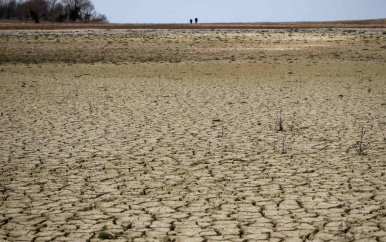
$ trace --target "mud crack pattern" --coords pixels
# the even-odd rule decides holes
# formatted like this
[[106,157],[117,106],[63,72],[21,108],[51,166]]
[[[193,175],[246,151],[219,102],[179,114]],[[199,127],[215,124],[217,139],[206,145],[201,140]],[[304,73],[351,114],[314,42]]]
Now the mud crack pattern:
[[[0,66],[2,70],[0,103],[0,241],[100,241],[102,231],[121,241],[386,241],[386,180],[385,175],[386,75],[383,60],[344,62],[333,58],[306,66],[304,62],[278,65],[271,63],[230,62],[226,61],[212,62],[108,64],[25,64]],[[355,151],[361,125],[365,128],[366,155],[360,157]],[[276,129],[279,114],[283,121],[283,132]]]

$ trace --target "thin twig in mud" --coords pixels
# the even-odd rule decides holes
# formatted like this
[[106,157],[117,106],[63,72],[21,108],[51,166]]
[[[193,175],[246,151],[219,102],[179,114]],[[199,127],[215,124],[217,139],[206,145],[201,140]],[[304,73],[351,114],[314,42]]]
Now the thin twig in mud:
[[73,111],[74,115],[76,111],[76,103],[74,98],[73,100]]
[[357,142],[355,146],[356,151],[357,155],[359,155],[363,156],[367,154],[366,152],[365,152],[367,148],[367,144],[364,141],[364,137],[365,133],[363,125],[361,127],[360,141],[357,141]]
[[296,120],[295,118],[296,114],[297,113],[294,113],[292,118],[289,122],[288,125],[289,129],[292,133],[292,131],[297,131],[299,126],[299,124]]
[[222,120],[221,131],[221,138],[224,138],[225,133],[224,135],[225,129],[224,124],[224,120]]
[[93,109],[91,101],[89,101],[89,111],[91,117],[93,114]]
[[[293,132],[298,130],[299,123],[295,120],[296,112],[295,112],[290,120],[289,118],[289,121],[285,122],[281,109],[279,109],[279,110],[276,117],[274,130],[278,132],[286,131],[284,125],[286,122],[286,127],[287,125],[289,131]],[[271,126],[270,129],[272,129]]]
[[275,129],[277,130],[275,131],[284,131],[283,123],[282,114],[282,110],[279,110],[279,114],[277,116]]
[[276,149],[277,147],[276,151],[277,149],[278,154],[287,154],[288,150],[292,148],[291,147],[294,142],[294,140],[289,141],[291,142],[286,142],[286,136],[284,136],[277,146]]
[[161,85],[161,75],[158,75],[158,88],[157,103],[158,103],[160,99],[161,94],[162,96]]
[[214,123],[212,127],[218,127],[218,124],[215,123],[221,123],[221,133],[217,136],[220,138],[224,138],[225,134],[225,130],[226,128],[224,122],[225,124],[224,119],[223,119],[215,118],[217,119],[213,119],[212,122]]

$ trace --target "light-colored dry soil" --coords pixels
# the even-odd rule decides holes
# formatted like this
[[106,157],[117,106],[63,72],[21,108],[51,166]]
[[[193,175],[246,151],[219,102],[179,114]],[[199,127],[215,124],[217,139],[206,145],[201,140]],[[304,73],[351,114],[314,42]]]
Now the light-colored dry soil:
[[[314,30],[290,31],[236,30],[90,31],[0,31],[0,241],[99,241],[103,231],[120,241],[386,241],[386,36],[384,30]],[[364,155],[357,155],[358,143],[361,139],[361,126],[364,130]],[[277,131],[280,115],[284,131]]]

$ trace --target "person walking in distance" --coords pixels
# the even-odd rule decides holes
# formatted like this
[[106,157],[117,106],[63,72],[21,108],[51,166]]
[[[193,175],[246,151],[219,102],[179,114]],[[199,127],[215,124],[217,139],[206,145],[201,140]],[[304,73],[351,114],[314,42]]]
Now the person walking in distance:
[[198,22],[198,18],[195,18],[195,22],[197,25]]
[[190,24],[194,23],[193,22],[192,18],[191,20],[190,18]]

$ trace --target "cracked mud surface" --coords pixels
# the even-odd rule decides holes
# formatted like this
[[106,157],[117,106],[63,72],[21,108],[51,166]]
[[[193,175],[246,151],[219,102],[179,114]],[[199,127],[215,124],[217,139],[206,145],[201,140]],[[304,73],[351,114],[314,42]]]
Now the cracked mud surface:
[[[206,31],[112,32],[88,31],[76,34],[72,32],[0,32],[0,73],[0,241],[99,241],[103,231],[121,241],[386,241],[386,61],[386,35],[380,30],[335,31],[314,30],[308,32],[268,31]],[[364,129],[364,156],[356,154],[362,125]],[[280,116],[283,131],[277,131]]]

